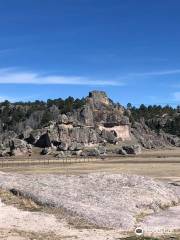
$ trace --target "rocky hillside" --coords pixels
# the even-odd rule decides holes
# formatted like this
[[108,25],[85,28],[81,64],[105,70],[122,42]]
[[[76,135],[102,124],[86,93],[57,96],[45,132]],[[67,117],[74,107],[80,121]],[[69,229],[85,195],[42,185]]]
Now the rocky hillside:
[[105,92],[94,91],[89,93],[89,96],[84,99],[74,99],[70,97],[65,100],[60,99],[43,102],[37,101],[33,103],[16,103],[12,104],[6,101],[0,105],[0,128],[1,156],[12,155],[18,155],[31,154],[33,147],[43,148],[41,154],[53,154],[60,157],[70,155],[80,155],[84,156],[91,155],[118,154],[135,154],[140,153],[141,147],[149,149],[171,145],[180,146],[180,140],[178,136],[170,134],[168,131],[164,131],[164,128],[160,126],[157,132],[150,126],[151,119],[147,119],[135,109],[130,108],[126,109],[119,104],[117,104],[108,98]]

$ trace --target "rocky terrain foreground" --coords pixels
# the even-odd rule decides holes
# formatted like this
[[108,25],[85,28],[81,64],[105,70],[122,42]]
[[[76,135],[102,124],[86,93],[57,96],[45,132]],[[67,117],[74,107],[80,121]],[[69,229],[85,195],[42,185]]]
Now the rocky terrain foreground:
[[[77,176],[73,175],[34,175],[12,174],[0,173],[0,187],[25,197],[30,198],[37,203],[44,206],[52,207],[56,209],[63,209],[66,213],[66,218],[60,223],[52,216],[47,216],[43,214],[21,212],[19,213],[13,208],[5,206],[1,203],[0,207],[1,211],[1,215],[0,228],[16,228],[25,230],[30,223],[30,231],[38,230],[39,227],[43,232],[43,227],[46,232],[51,229],[55,233],[59,231],[62,232],[63,227],[66,226],[65,221],[69,216],[73,216],[75,222],[81,219],[94,228],[102,228],[107,229],[101,236],[105,234],[108,229],[113,229],[114,233],[132,232],[138,226],[142,226],[147,232],[147,234],[151,233],[159,227],[159,231],[163,231],[163,227],[168,227],[169,231],[180,230],[180,222],[178,217],[180,212],[178,205],[180,202],[180,195],[179,186],[174,186],[146,177],[134,175],[122,174],[94,173]],[[13,221],[13,216],[17,212],[19,217],[18,221]],[[13,214],[8,222],[8,215],[6,209]],[[175,220],[173,214],[177,210],[177,219]],[[26,224],[22,223],[26,218]],[[37,227],[36,222],[40,222]],[[87,237],[83,239],[92,239]],[[98,238],[101,239],[108,239],[106,238]],[[115,238],[107,238],[110,239],[117,239]],[[41,223],[43,224],[41,229]]]
[[76,240],[74,239],[82,240],[86,239],[87,240],[92,240],[96,239],[99,240],[103,240],[108,238],[110,240],[117,239],[123,235],[114,230],[96,229],[82,229],[74,228],[68,225],[66,221],[61,219],[61,220],[57,219],[54,215],[50,214],[36,212],[32,212],[20,210],[12,206],[8,206],[0,202],[0,213],[1,211],[0,220],[1,220],[0,225],[0,239],[3,240],[53,240],[62,240],[67,239]]

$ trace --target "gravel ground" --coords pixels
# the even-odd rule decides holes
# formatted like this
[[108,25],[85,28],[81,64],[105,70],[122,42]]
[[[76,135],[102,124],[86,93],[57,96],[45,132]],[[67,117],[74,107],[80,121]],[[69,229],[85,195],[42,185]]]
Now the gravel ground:
[[14,188],[20,191],[24,196],[29,197],[42,204],[57,207],[61,207],[69,211],[75,215],[80,216],[88,222],[98,226],[107,228],[120,229],[123,231],[128,231],[133,230],[137,223],[137,219],[142,215],[157,212],[164,208],[178,204],[180,199],[174,188],[176,187],[160,182],[154,181],[153,179],[141,176],[122,174],[94,173],[77,176],[73,175],[68,176],[64,175],[34,175],[12,174],[0,173],[0,188],[10,189]]
[[34,212],[24,211],[16,208],[12,206],[6,205],[0,201],[0,239],[3,240],[68,240],[66,239],[73,240],[116,240],[121,238],[119,237],[123,237],[122,234],[117,231],[113,230],[109,231],[100,229],[79,229],[71,228],[65,221],[56,219],[53,215],[42,212]]

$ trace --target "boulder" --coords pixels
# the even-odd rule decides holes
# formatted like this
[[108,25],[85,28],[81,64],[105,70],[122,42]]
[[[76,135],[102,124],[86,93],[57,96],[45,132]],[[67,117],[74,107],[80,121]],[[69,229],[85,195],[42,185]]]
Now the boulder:
[[41,155],[48,155],[49,153],[49,148],[43,148],[41,152]]
[[16,139],[12,139],[14,140],[10,140],[9,143],[10,152],[18,148],[25,149],[26,147],[26,142],[22,141],[24,140]]
[[85,149],[81,152],[81,156],[85,157],[92,156],[100,156],[100,153],[98,149],[96,148],[88,148],[90,149]]
[[73,156],[72,155],[72,151],[59,151],[58,154],[55,155],[55,157],[60,158],[64,158]]
[[104,146],[99,146],[98,149],[100,155],[105,155],[106,153],[106,147]]
[[76,151],[72,151],[72,155],[77,156],[82,156],[82,150],[78,150]]
[[36,141],[35,137],[31,134],[30,134],[28,138],[25,139],[26,142],[30,144],[34,145]]
[[56,155],[55,153],[55,157],[60,158],[65,157],[65,152],[63,151],[59,151]]
[[128,154],[131,154],[136,155],[141,154],[141,150],[142,152],[141,147],[140,145],[131,145],[129,146],[123,146],[122,149],[124,151]]
[[179,147],[180,147],[180,138],[176,136],[168,134],[167,133],[166,137],[169,143],[174,146]]
[[40,136],[40,137],[37,141],[35,145],[36,147],[45,148],[51,147],[51,142],[48,132],[44,134]]
[[57,148],[58,151],[67,151],[69,149],[69,145],[68,142],[61,142],[59,146]]
[[18,139],[14,139],[10,141],[9,140],[10,154],[12,156],[21,156],[26,154],[30,154],[32,152],[32,148],[30,144],[27,144],[24,140]]
[[76,145],[78,145],[74,142],[72,142],[70,146],[67,148],[71,151],[77,150],[76,149]]
[[72,142],[68,148],[70,151],[75,151],[82,150],[83,149],[83,145],[81,144],[76,142]]
[[9,157],[10,156],[10,152],[7,150],[9,149],[5,150],[0,150],[0,157]]
[[116,151],[116,153],[121,155],[126,156],[127,154],[126,150],[121,147],[121,148]]

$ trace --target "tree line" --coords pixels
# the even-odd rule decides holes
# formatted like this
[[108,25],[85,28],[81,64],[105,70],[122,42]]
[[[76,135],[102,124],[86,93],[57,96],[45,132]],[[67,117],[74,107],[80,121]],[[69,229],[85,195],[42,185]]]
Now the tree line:
[[175,135],[180,136],[180,106],[178,106],[174,108],[172,106],[168,105],[164,106],[158,105],[151,105],[147,106],[143,104],[140,105],[140,107],[136,107],[129,103],[127,105],[127,110],[131,111],[130,117],[130,121],[133,125],[134,122],[138,122],[143,120],[150,128],[158,133],[162,130],[168,133]]
[[[0,130],[16,130],[13,128],[17,128],[20,122],[27,122],[28,120],[28,124],[33,127],[33,126],[42,127],[48,123],[49,121],[56,120],[57,116],[60,114],[67,113],[82,107],[85,103],[85,99],[84,98],[80,99],[74,99],[73,97],[69,97],[65,99],[64,100],[60,98],[56,99],[53,100],[49,99],[46,101],[41,101],[37,100],[32,102],[20,102],[10,103],[10,102],[6,100],[6,101],[0,103]],[[35,124],[34,123],[38,121],[38,122],[39,123]]]

